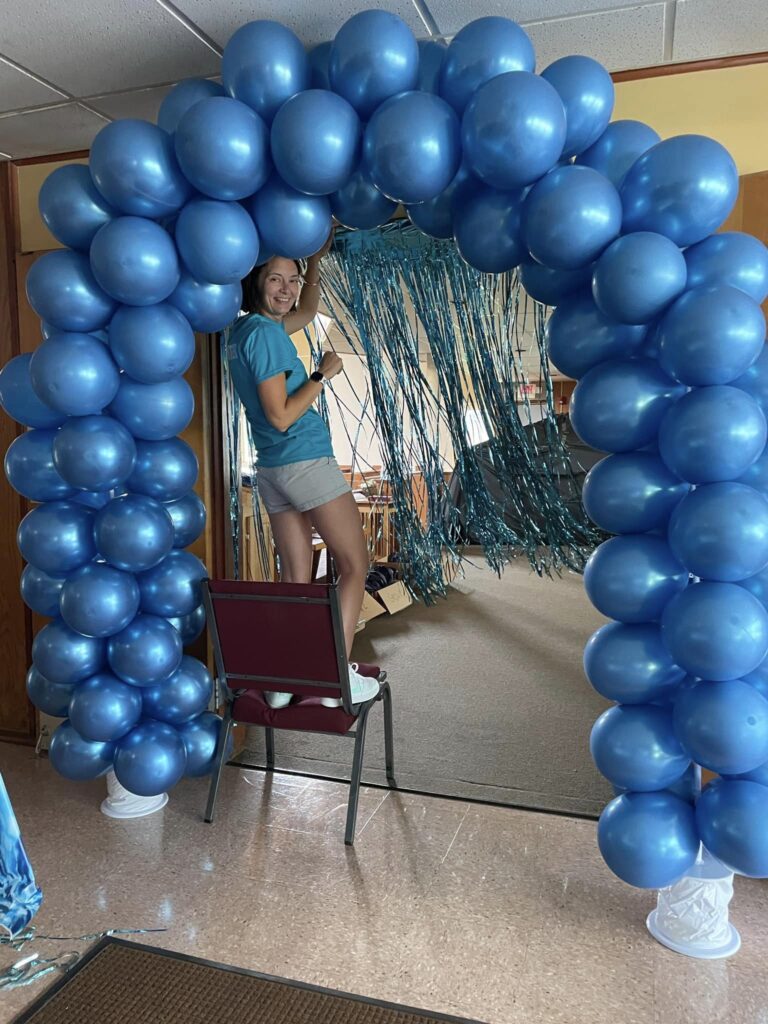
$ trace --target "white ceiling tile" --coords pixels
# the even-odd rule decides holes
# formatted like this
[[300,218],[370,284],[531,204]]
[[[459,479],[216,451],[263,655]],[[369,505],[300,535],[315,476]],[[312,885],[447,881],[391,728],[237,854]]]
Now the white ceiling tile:
[[156,122],[159,109],[163,99],[173,88],[172,84],[148,89],[135,90],[123,93],[114,93],[102,96],[88,97],[88,105],[114,119],[135,118]]
[[718,0],[677,0],[673,44],[673,61],[689,61],[745,53],[753,53],[768,50],[768,3],[764,0],[739,0],[734,5]]
[[191,76],[216,74],[219,69],[219,57],[154,0],[82,0],[78,2],[55,0],[6,0],[0,6],[0,37],[3,55],[75,96],[89,96],[172,81]]
[[39,106],[56,102],[62,99],[63,94],[39,82],[5,61],[0,56],[0,112],[5,112],[31,106]]
[[0,152],[7,153],[14,159],[75,151],[89,148],[95,135],[107,123],[104,119],[73,102],[48,108],[0,117]]
[[627,7],[637,7],[652,0],[427,0],[428,6],[443,34],[453,36],[465,25],[475,19],[488,16],[501,16],[510,18],[520,23],[535,22],[592,12]]

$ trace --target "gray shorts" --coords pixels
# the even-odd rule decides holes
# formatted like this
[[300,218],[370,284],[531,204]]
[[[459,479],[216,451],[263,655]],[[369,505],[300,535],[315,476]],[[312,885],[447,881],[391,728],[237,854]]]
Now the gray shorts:
[[258,467],[257,472],[258,491],[268,513],[275,514],[293,509],[303,513],[329,502],[342,495],[351,491],[350,485],[344,477],[335,459],[330,456],[276,467]]

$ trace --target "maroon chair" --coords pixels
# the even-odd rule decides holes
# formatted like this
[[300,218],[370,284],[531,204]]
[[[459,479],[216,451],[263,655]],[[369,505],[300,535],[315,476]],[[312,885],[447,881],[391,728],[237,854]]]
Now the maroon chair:
[[[215,756],[205,820],[211,822],[231,729],[235,723],[262,726],[266,733],[267,770],[274,769],[274,729],[344,735],[355,740],[345,836],[345,844],[353,845],[368,713],[381,700],[384,710],[386,778],[395,787],[391,695],[385,675],[375,668],[367,671],[379,680],[378,694],[363,704],[352,704],[338,594],[334,585],[276,583],[221,580],[204,580],[202,590],[208,626],[214,650],[217,686],[226,706]],[[264,691],[290,692],[296,695],[288,707],[271,709],[264,697]],[[340,698],[343,706],[332,708],[321,705],[320,697]]]

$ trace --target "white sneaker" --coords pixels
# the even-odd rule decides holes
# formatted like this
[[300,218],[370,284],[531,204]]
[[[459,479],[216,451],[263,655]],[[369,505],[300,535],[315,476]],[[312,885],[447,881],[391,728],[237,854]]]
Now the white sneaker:
[[267,704],[274,709],[280,709],[286,707],[291,701],[294,695],[291,693],[264,691],[264,697]]
[[[376,679],[360,675],[351,664],[349,670],[349,676],[352,704],[355,705],[368,701],[377,695],[379,691],[379,684]],[[333,698],[321,698],[322,705],[328,707],[342,707],[342,700]]]

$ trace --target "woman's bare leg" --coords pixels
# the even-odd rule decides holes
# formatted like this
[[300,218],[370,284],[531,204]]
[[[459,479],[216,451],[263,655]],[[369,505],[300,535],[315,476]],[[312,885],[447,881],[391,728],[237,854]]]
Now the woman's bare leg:
[[362,604],[369,561],[369,557],[360,514],[352,494],[348,492],[329,502],[313,509],[308,514],[334,559],[339,575],[339,593],[347,656],[349,658]]
[[279,557],[280,567],[280,577],[282,582],[302,583],[311,583],[312,557],[312,527],[309,515],[292,509],[284,512],[270,514],[269,518],[275,545]]

